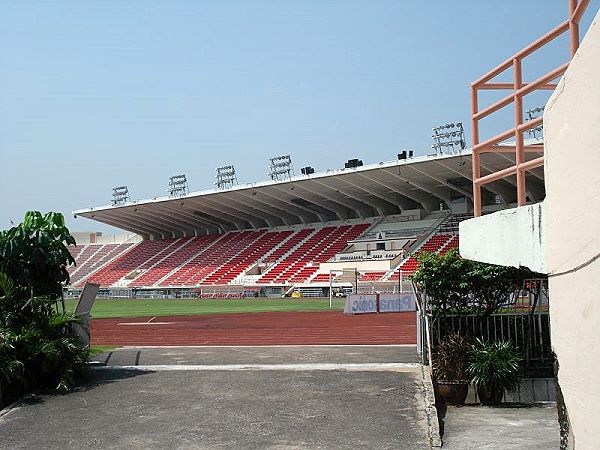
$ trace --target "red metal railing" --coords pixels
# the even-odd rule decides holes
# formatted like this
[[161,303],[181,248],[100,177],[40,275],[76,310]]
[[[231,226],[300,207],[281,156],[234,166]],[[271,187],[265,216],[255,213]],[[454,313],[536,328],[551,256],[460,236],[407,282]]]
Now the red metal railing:
[[[523,119],[523,97],[537,90],[554,90],[558,84],[551,82],[565,73],[570,61],[554,69],[532,82],[524,83],[522,79],[522,60],[569,30],[570,38],[570,60],[579,47],[579,22],[588,5],[591,0],[569,0],[569,17],[563,22],[531,44],[471,84],[472,134],[472,161],[474,213],[476,217],[481,215],[481,186],[516,174],[517,202],[519,206],[526,205],[526,187],[525,172],[544,165],[544,156],[529,160],[525,160],[525,152],[541,152],[544,148],[540,145],[530,146],[524,145],[523,133],[542,124],[544,117],[539,117],[526,122]],[[479,138],[479,121],[486,117],[514,102],[514,127],[482,142]],[[481,173],[480,154],[485,152],[500,153],[515,153],[515,165],[482,177]],[[511,90],[512,92],[495,103],[480,110],[478,104],[478,94],[480,90]],[[493,82],[493,78],[513,67],[513,83]],[[510,138],[515,138],[515,146],[497,145]]]

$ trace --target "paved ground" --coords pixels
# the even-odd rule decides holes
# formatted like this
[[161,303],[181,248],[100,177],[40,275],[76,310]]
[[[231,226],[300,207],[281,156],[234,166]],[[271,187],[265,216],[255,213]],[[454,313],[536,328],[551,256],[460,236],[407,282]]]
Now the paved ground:
[[183,448],[275,448],[280,449],[313,448],[428,449],[426,422],[421,392],[421,370],[415,366],[414,347],[317,347],[134,349],[117,350],[96,359],[112,364],[137,365],[149,370],[126,370],[110,366],[94,370],[92,379],[79,390],[64,396],[40,396],[0,417],[0,448],[22,449],[43,448]]
[[93,359],[102,364],[112,366],[177,365],[210,365],[235,364],[240,365],[263,364],[318,364],[322,363],[333,364],[408,363],[418,363],[415,346],[405,346],[260,346],[226,347],[221,346],[205,347],[167,347],[163,348],[149,347],[128,347],[116,349],[97,356]]
[[378,344],[416,344],[416,317],[414,312],[380,314],[346,315],[341,311],[321,311],[317,312],[279,312],[235,314],[107,319],[92,319],[92,345],[234,345],[238,346],[253,345],[280,345],[284,344],[299,345],[337,344],[367,345]]
[[453,450],[507,450],[514,449],[541,450],[558,449],[560,444],[560,433],[557,418],[557,412],[555,404],[543,405],[512,405],[508,404],[500,407],[488,407],[471,405],[462,407],[448,407],[445,418],[444,444],[442,449]]

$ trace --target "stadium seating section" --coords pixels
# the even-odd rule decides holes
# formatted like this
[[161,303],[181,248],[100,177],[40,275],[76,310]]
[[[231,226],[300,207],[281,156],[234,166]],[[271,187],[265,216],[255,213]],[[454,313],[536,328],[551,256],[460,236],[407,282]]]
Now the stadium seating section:
[[[316,283],[328,283],[337,276],[326,273],[318,273],[320,264],[326,262],[345,249],[350,241],[373,235],[374,223],[328,224],[303,228],[249,230],[186,238],[176,238],[128,243],[90,244],[73,246],[69,249],[78,264],[69,268],[72,286],[81,288],[86,281],[98,283],[102,286],[137,288],[147,287],[189,287],[201,285],[232,285],[238,283],[253,268],[261,267],[253,282],[259,285],[282,285]],[[451,215],[436,229],[429,229],[425,232],[417,228],[423,224],[415,222],[415,229],[424,234],[407,256],[393,271],[366,271],[358,274],[358,280],[364,282],[395,281],[399,280],[399,270],[408,275],[416,270],[418,263],[414,256],[423,251],[444,253],[453,248],[458,248],[458,223],[471,216],[463,215]]]

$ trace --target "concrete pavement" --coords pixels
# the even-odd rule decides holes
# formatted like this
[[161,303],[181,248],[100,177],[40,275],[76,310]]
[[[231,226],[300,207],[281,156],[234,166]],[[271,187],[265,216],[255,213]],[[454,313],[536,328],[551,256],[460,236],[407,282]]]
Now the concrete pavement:
[[508,404],[492,407],[476,405],[469,405],[461,407],[448,407],[445,416],[445,427],[443,439],[443,449],[452,450],[543,450],[558,449],[560,445],[560,432],[557,417],[556,405],[551,403],[534,405]]
[[[415,365],[414,347],[342,347],[207,348],[157,349],[125,349],[98,356],[97,360],[119,365],[143,365],[147,370],[125,370],[114,365],[95,370],[89,381],[78,390],[63,396],[39,395],[0,417],[0,448],[23,449],[40,448],[181,449],[248,448],[336,448],[345,449],[368,448],[424,449],[429,447],[427,421],[422,392],[421,368]],[[262,363],[296,366],[295,370],[281,369],[239,370],[204,370],[203,367],[222,365],[242,366]],[[346,370],[350,364],[369,364],[369,370]],[[314,369],[320,364],[338,364],[332,371]],[[395,365],[393,369],[377,370],[377,364]]]
[[98,355],[93,359],[99,363],[110,366],[153,365],[163,364],[182,365],[252,364],[286,364],[295,363],[299,364],[330,363],[417,363],[416,347],[412,345],[404,346],[400,345],[382,346],[330,346],[236,346],[232,347],[218,346],[184,347],[124,347]]

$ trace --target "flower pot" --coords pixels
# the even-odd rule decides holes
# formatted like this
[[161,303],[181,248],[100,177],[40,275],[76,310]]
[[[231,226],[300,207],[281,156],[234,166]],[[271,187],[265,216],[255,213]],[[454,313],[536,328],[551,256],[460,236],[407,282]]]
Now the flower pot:
[[485,386],[477,389],[477,393],[479,400],[482,405],[497,405],[501,403],[503,398],[504,390],[503,388],[499,388],[495,386]]
[[435,384],[437,384],[438,392],[447,404],[454,405],[464,405],[468,393],[468,389],[469,385],[468,382],[456,381],[446,381],[440,380]]

